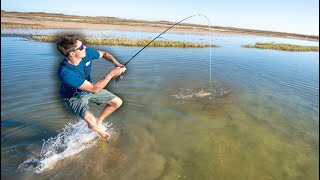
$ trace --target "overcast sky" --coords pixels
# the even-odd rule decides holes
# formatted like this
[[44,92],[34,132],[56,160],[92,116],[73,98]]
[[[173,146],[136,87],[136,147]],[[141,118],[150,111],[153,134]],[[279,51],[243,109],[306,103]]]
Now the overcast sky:
[[[27,12],[36,12],[61,13],[71,15],[94,16],[108,16],[131,19],[148,20],[163,20],[175,22],[192,15],[197,14],[204,14],[210,19],[211,25],[224,26],[274,31],[314,35],[319,35],[319,4],[318,0],[229,0],[163,0],[156,1],[148,0],[114,0],[110,1],[106,0],[38,0],[1,0],[1,4],[2,10],[8,11]],[[198,16],[185,21],[185,23],[190,23],[207,24],[207,20],[202,17]]]

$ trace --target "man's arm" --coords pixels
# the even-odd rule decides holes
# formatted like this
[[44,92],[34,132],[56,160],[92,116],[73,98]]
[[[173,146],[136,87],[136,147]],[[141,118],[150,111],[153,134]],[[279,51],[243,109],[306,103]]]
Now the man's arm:
[[79,88],[79,89],[87,91],[94,93],[96,93],[98,92],[106,86],[113,77],[117,77],[117,76],[121,75],[121,74],[124,70],[124,68],[121,68],[117,67],[113,69],[110,72],[97,82],[94,84],[93,84],[86,80],[85,81]]
[[99,55],[100,53],[100,58],[103,58],[107,60],[115,65],[115,67],[122,67],[123,65],[116,60],[111,54],[105,51],[99,51],[98,49]]

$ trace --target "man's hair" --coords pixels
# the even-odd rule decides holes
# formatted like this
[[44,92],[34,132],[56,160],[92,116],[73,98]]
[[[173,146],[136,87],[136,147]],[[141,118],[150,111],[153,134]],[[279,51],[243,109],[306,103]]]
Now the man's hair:
[[74,51],[74,50],[77,46],[77,40],[79,40],[80,39],[78,35],[63,35],[57,39],[57,48],[61,54],[67,57],[68,56],[70,52]]

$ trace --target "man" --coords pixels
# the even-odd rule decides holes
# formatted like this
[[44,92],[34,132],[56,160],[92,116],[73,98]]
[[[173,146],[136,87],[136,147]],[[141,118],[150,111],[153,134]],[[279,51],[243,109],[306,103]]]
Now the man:
[[[116,78],[126,71],[126,68],[121,64],[110,54],[104,51],[99,51],[85,47],[76,35],[65,35],[57,39],[57,47],[60,53],[66,57],[64,59],[60,64],[58,72],[59,78],[62,83],[60,89],[60,95],[66,107],[73,113],[85,120],[89,128],[97,132],[102,138],[107,139],[111,137],[110,133],[103,131],[100,125],[104,119],[117,109],[122,105],[122,101],[120,98],[103,88],[107,85],[112,78]],[[101,79],[97,82],[93,84],[91,75],[90,75],[92,64],[92,60],[103,58],[114,64],[116,66]],[[101,113],[97,118],[89,111],[88,102],[92,102],[98,104],[106,104]]]

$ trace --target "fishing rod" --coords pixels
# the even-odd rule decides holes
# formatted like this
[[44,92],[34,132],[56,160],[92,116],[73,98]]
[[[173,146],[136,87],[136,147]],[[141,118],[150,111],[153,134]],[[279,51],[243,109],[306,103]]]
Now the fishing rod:
[[[153,42],[163,34],[165,33],[172,28],[178,24],[190,18],[197,16],[202,16],[206,18],[208,20],[209,24],[209,37],[211,37],[210,34],[210,21],[205,15],[199,14],[195,14],[197,15],[193,15],[183,19],[180,21],[174,24],[161,33],[147,44],[134,55],[123,65],[125,66],[133,59],[142,51]],[[210,41],[210,88],[212,88],[211,81],[211,38]],[[117,82],[123,78],[123,76],[121,75],[116,78],[116,82]]]

